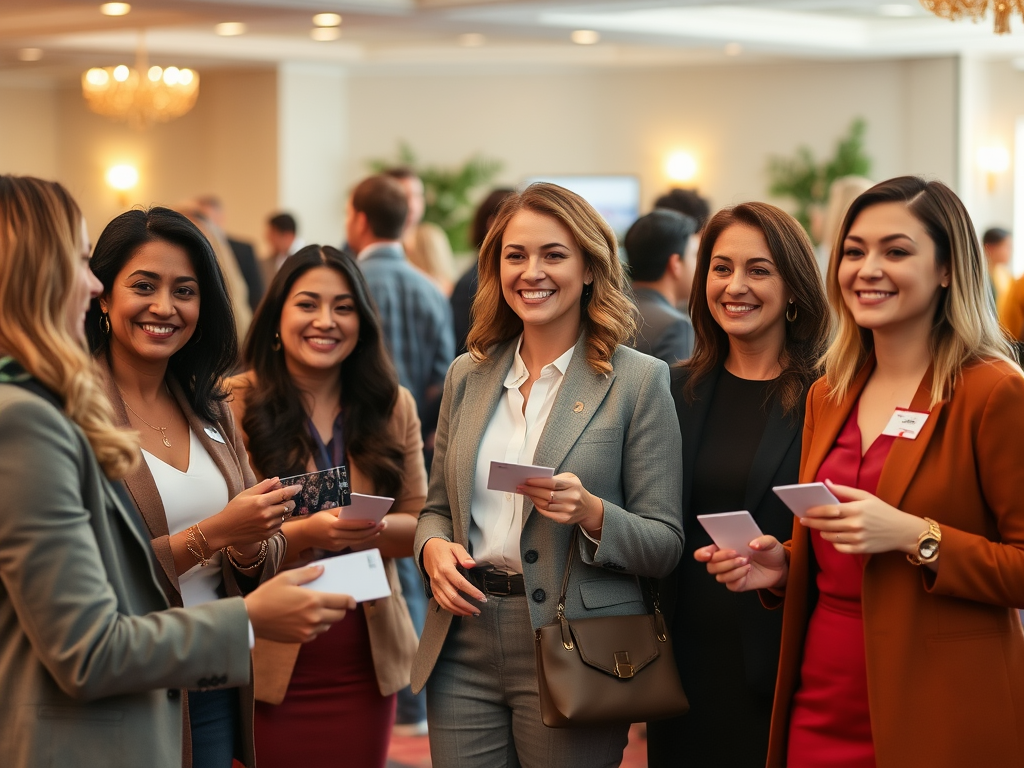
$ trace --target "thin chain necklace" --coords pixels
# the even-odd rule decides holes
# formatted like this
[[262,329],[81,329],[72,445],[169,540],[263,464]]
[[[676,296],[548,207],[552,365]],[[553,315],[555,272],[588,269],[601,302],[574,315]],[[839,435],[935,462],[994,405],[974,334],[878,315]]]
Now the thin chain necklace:
[[170,427],[164,426],[154,426],[147,421],[127,403],[122,392],[122,401],[126,408],[147,426],[152,429],[161,433],[163,444],[167,447],[172,447],[165,431]]

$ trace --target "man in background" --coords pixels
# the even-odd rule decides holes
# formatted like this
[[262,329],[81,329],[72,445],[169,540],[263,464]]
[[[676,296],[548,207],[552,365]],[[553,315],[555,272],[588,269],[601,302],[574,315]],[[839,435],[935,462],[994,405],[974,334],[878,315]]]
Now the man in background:
[[265,239],[270,249],[269,257],[264,261],[264,272],[267,285],[287,258],[305,246],[305,242],[298,236],[298,229],[295,217],[287,212],[280,212],[270,216],[267,220]]
[[687,315],[678,310],[677,306],[688,301],[694,273],[694,257],[688,255],[688,244],[696,229],[696,221],[689,216],[667,209],[657,209],[636,221],[627,232],[624,243],[640,319],[639,327],[634,346],[640,351],[663,360],[670,365],[689,358],[692,353],[694,336],[692,325]]
[[207,194],[196,197],[196,204],[205,217],[223,233],[232,252],[248,288],[248,302],[254,312],[264,294],[264,285],[260,267],[252,243],[235,239],[228,235],[225,226],[225,219],[223,202],[217,195]]
[[[401,239],[407,227],[409,207],[406,191],[398,180],[385,174],[366,178],[355,187],[348,204],[346,222],[347,245],[355,253],[379,312],[384,337],[398,371],[400,383],[412,392],[424,425],[428,423],[427,414],[436,414],[447,370],[454,357],[454,338],[449,302],[427,277],[413,267],[406,259]],[[417,633],[421,633],[427,608],[422,581],[411,557],[397,560],[399,576]],[[399,692],[395,732],[401,735],[420,735],[426,733],[426,706],[424,692],[415,697],[408,688]],[[432,447],[433,429],[428,427],[429,433],[424,436],[425,444]]]

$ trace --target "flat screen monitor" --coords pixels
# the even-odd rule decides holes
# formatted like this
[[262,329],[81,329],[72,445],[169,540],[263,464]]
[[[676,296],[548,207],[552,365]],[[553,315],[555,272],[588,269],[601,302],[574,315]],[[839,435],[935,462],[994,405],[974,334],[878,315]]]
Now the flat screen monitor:
[[640,207],[640,182],[638,176],[628,175],[553,175],[531,177],[526,180],[527,184],[540,181],[553,183],[566,188],[578,194],[590,203],[613,229],[621,241],[631,224],[639,217]]

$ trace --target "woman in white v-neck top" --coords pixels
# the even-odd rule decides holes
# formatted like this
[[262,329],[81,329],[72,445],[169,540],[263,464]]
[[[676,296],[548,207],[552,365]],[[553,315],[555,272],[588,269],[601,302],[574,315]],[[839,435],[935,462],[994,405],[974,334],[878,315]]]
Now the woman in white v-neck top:
[[[159,574],[171,605],[190,605],[248,592],[276,571],[285,548],[278,532],[299,487],[279,488],[275,477],[256,484],[219,382],[236,365],[237,347],[226,288],[208,240],[184,216],[164,208],[128,211],[110,222],[98,240],[90,264],[105,288],[91,308],[87,323],[90,344],[101,369],[106,373],[108,395],[122,424],[138,430],[145,461],[124,479],[152,536],[153,548],[162,567]],[[240,689],[192,690],[182,699],[188,725],[185,764],[197,768],[229,768],[236,757],[249,767],[254,764],[251,685]]]
[[[413,670],[413,690],[426,686],[432,761],[435,765],[486,768],[494,766],[608,768],[621,763],[629,722],[560,729],[546,727],[541,718],[533,631],[554,620],[567,561],[573,562],[564,611],[570,619],[645,613],[638,576],[659,577],[670,573],[682,553],[681,496],[681,442],[665,363],[621,345],[636,329],[614,234],[593,207],[573,192],[551,184],[535,184],[505,200],[480,251],[479,280],[468,354],[454,361],[445,384],[428,499],[417,526],[415,552],[432,597]],[[554,475],[527,477],[520,486],[491,489],[491,462],[547,467]]]

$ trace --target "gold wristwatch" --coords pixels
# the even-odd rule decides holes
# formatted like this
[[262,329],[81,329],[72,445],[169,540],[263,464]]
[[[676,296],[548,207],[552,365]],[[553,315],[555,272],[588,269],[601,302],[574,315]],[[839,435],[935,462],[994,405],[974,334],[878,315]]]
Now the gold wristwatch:
[[933,562],[938,558],[941,539],[941,529],[935,521],[929,518],[923,518],[929,525],[928,530],[922,533],[918,539],[916,554],[907,554],[907,560],[917,566]]

